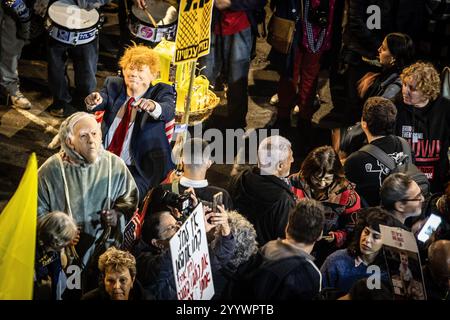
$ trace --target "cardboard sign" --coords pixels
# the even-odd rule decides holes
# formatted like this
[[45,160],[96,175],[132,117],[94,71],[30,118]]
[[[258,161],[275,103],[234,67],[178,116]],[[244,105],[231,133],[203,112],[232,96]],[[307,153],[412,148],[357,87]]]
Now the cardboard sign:
[[178,300],[210,300],[214,294],[214,290],[206,233],[205,229],[203,207],[201,203],[193,210],[189,217],[170,241],[170,248],[172,257],[172,261],[177,291],[177,296]]
[[380,225],[380,229],[383,241],[383,249],[390,278],[394,293],[394,299],[399,300],[426,300],[426,292],[424,283],[420,258],[416,241],[413,233],[407,231],[400,228],[390,227]]
[[209,54],[211,31],[211,21],[213,5],[213,0],[181,0],[179,8],[178,26],[176,38],[175,64],[196,60],[197,58]]

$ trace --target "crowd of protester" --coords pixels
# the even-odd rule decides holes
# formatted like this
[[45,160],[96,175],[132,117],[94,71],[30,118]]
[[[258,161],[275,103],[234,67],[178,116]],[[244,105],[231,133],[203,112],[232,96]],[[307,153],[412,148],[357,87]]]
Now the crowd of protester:
[[[126,47],[119,60],[121,76],[107,78],[103,87],[97,92],[95,76],[98,58],[98,37],[88,44],[71,45],[48,36],[48,80],[53,99],[51,114],[65,118],[59,129],[60,150],[41,165],[38,174],[38,221],[34,298],[40,299],[131,300],[175,300],[177,296],[169,242],[189,213],[175,204],[173,198],[187,196],[194,207],[202,202],[216,299],[393,299],[394,295],[382,250],[383,242],[380,226],[398,227],[417,235],[432,213],[443,221],[425,244],[417,240],[428,299],[448,300],[450,283],[450,186],[449,182],[450,102],[443,94],[440,72],[450,63],[449,39],[450,7],[443,1],[328,0],[270,1],[272,14],[269,29],[277,27],[274,17],[290,20],[294,26],[290,47],[285,53],[273,46],[270,57],[280,76],[276,95],[269,100],[278,106],[277,128],[296,127],[309,128],[317,107],[316,94],[320,68],[328,70],[334,107],[330,115],[336,123],[329,128],[333,146],[312,145],[298,172],[290,172],[297,151],[286,136],[274,135],[263,139],[258,146],[257,163],[234,167],[225,188],[211,185],[206,176],[213,161],[209,142],[197,137],[185,142],[180,163],[183,171],[179,177],[173,175],[171,131],[175,114],[176,93],[173,86],[162,83],[154,84],[160,69],[158,57],[146,41]],[[200,63],[213,88],[227,87],[228,114],[225,121],[214,116],[208,119],[207,127],[245,128],[248,105],[248,75],[256,38],[268,2],[263,0],[214,0],[211,51]],[[18,15],[2,0],[0,12],[0,86],[15,108],[30,109],[33,104],[20,92],[17,65],[24,42]],[[145,211],[141,234],[125,248],[125,227],[137,210],[141,211]],[[74,263],[81,269],[81,287],[67,290],[65,269]],[[70,95],[64,72],[67,55],[74,61],[76,89],[74,97]],[[368,270],[372,265],[381,269],[381,287],[371,290],[367,286]],[[92,10],[106,4],[103,0],[76,1],[79,7]],[[223,205],[213,208],[216,193],[222,193]],[[129,3],[144,9],[145,1],[135,0]],[[378,12],[381,24],[370,27],[368,20],[376,21]],[[369,6],[377,6],[373,17],[366,11]],[[342,91],[337,90],[338,82],[345,85]],[[133,37],[127,33],[123,44]]]

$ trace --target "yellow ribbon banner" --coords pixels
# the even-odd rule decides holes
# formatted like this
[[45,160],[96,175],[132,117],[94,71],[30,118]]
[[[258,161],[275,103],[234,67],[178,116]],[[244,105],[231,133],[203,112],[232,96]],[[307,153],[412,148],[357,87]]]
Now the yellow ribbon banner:
[[210,30],[213,4],[213,0],[181,0],[179,8],[178,26],[176,38],[175,64],[196,60],[197,58],[208,54],[210,45]]

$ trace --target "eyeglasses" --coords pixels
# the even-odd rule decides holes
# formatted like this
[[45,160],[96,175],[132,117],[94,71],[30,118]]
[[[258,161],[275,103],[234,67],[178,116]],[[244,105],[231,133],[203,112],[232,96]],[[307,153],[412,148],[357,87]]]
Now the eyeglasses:
[[162,234],[173,230],[177,231],[180,227],[181,223],[180,222],[176,222],[178,223],[170,225],[164,229],[161,233]]
[[319,178],[318,177],[313,175],[311,176],[311,180],[313,180],[317,182],[333,182],[334,178],[334,175],[332,174],[329,174],[325,175],[323,177]]
[[401,199],[400,201],[404,202],[419,201],[424,201],[424,197],[421,191],[417,196],[411,199]]

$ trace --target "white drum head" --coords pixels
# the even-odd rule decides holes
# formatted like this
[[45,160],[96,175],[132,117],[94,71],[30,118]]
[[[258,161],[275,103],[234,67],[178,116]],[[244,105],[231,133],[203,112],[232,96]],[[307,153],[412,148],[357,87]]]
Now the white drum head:
[[69,0],[61,0],[55,2],[49,7],[48,14],[51,20],[55,23],[61,26],[69,29],[78,30],[89,28],[93,26],[98,23],[99,19],[99,14],[97,10],[93,9],[89,11],[80,8],[71,1]]
[[[154,19],[158,25],[167,25],[171,24],[176,21],[178,17],[178,13],[177,8],[166,2],[162,0],[146,0],[147,10],[151,15]],[[144,10],[139,9],[137,6],[133,5],[131,10],[133,15],[140,20],[149,24],[153,24],[150,20]]]

